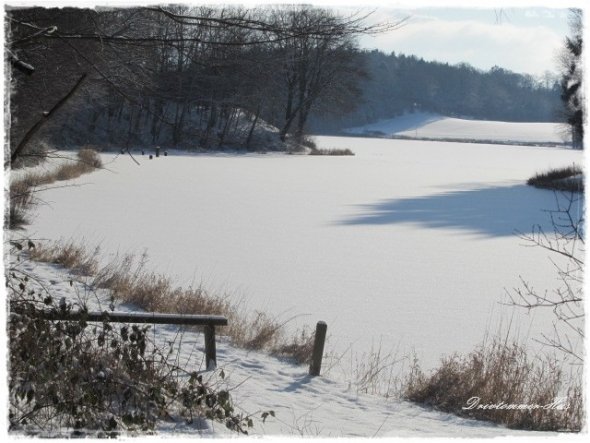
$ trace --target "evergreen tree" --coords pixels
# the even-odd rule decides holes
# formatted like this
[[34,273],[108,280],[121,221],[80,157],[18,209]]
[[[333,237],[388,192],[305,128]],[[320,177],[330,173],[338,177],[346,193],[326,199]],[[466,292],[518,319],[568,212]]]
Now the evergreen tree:
[[582,86],[583,69],[582,62],[583,39],[582,34],[582,10],[578,9],[571,9],[570,25],[572,32],[572,36],[566,38],[565,47],[562,56],[562,63],[563,73],[561,81],[561,97],[564,107],[564,119],[571,129],[572,139],[572,143],[575,148],[583,149],[584,123],[584,104]]

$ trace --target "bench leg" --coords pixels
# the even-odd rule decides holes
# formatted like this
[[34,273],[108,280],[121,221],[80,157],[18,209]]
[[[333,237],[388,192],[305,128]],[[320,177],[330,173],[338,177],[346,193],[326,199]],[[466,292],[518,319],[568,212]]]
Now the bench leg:
[[206,325],[204,328],[205,344],[206,366],[206,370],[215,370],[217,366],[216,363],[216,354],[215,331],[215,327],[212,325]]

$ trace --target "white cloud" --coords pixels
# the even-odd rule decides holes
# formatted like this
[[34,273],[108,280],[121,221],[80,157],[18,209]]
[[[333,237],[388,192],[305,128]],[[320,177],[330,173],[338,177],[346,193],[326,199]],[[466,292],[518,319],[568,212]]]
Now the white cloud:
[[563,43],[563,36],[548,27],[540,26],[517,26],[508,22],[501,22],[497,24],[472,20],[452,21],[439,19],[422,15],[411,19],[407,25],[402,28],[384,35],[362,39],[361,46],[371,48],[377,48],[387,52],[414,54],[425,59],[453,63],[465,62],[481,69],[488,69],[495,65],[517,72],[528,73],[536,75],[548,70],[552,71],[556,70],[556,55]]

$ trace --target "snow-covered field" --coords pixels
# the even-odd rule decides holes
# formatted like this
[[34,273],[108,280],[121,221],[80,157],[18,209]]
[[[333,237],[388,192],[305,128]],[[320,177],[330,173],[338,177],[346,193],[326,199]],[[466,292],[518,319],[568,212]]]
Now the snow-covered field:
[[382,120],[378,122],[348,129],[344,132],[357,135],[365,135],[375,134],[387,137],[392,136],[402,136],[412,138],[468,140],[499,142],[559,144],[564,142],[564,132],[563,125],[557,123],[513,122],[485,121],[454,118],[428,113],[413,113],[390,119]]
[[151,268],[176,278],[179,285],[202,283],[207,287],[247,301],[250,310],[264,310],[283,319],[298,317],[287,325],[292,329],[324,319],[328,324],[327,352],[343,357],[324,378],[308,379],[307,368],[282,364],[269,357],[220,345],[219,360],[235,384],[245,381],[235,395],[237,402],[248,410],[275,409],[281,418],[259,429],[259,433],[341,435],[490,435],[508,432],[501,428],[468,422],[399,402],[386,402],[383,398],[359,395],[349,384],[352,370],[371,348],[404,356],[414,349],[424,368],[434,367],[442,355],[470,351],[489,333],[508,329],[521,338],[534,338],[551,327],[552,313],[523,311],[503,305],[506,290],[520,285],[519,275],[538,288],[551,289],[558,284],[555,271],[544,250],[525,247],[514,231],[529,233],[534,224],[548,225],[546,210],[555,209],[554,193],[530,188],[523,183],[535,172],[582,162],[582,153],[565,149],[339,137],[317,137],[320,148],[351,148],[355,157],[327,157],[274,154],[209,154],[187,155],[178,152],[151,161],[139,155],[140,166],[126,156],[102,154],[106,169],[74,180],[71,186],[46,190],[39,196],[47,203],[37,207],[27,234],[35,239],[74,240],[102,248],[105,262],[118,253],[148,251]]

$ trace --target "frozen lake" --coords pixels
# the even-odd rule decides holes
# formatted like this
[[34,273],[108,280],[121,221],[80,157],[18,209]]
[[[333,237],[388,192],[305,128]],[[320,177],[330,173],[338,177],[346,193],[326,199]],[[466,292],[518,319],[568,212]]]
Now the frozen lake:
[[541,290],[558,286],[553,266],[543,250],[525,247],[514,231],[530,232],[534,224],[548,225],[546,210],[556,209],[554,192],[529,188],[524,182],[537,171],[584,162],[582,152],[548,148],[334,137],[317,137],[319,148],[352,148],[355,157],[324,157],[275,154],[224,154],[182,155],[178,153],[150,161],[141,155],[139,167],[126,156],[102,155],[107,169],[74,180],[79,186],[51,189],[40,195],[47,204],[38,207],[28,234],[36,238],[78,240],[92,247],[100,243],[106,261],[113,253],[148,251],[150,268],[177,278],[179,285],[198,284],[245,299],[250,310],[264,310],[283,319],[299,316],[288,325],[292,328],[325,320],[329,328],[328,352],[360,351],[374,344],[386,351],[398,348],[403,352],[414,348],[425,367],[435,364],[441,355],[472,350],[483,338],[486,331],[493,333],[512,322],[511,331],[522,337],[535,337],[551,328],[551,314],[538,312],[530,314],[503,305],[506,290],[520,285],[519,275]]

